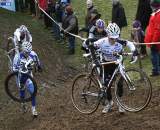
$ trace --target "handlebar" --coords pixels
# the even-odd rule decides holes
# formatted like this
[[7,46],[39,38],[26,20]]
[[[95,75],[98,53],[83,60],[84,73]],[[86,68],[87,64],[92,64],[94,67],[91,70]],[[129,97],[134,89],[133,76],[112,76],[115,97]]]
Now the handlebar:
[[113,63],[116,64],[122,63],[123,59],[123,56],[126,56],[133,55],[133,53],[114,53],[113,55],[120,57],[115,61],[104,62],[100,64],[102,65],[113,64]]

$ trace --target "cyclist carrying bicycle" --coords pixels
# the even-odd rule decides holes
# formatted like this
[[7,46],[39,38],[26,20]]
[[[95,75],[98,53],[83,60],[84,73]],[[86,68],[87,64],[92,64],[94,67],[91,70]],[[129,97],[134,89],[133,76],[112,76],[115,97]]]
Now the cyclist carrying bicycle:
[[[132,59],[132,61],[136,61],[137,60],[137,56],[138,54],[136,49],[133,43],[129,41],[125,40],[119,40],[120,33],[120,29],[116,23],[110,23],[107,27],[107,34],[108,36],[97,41],[90,45],[92,46],[93,44],[94,48],[95,48],[100,50],[102,54],[102,62],[106,62],[113,61],[117,60],[117,57],[113,54],[115,53],[119,53],[123,51],[123,46],[128,46],[130,50],[133,54]],[[106,87],[113,73],[117,66],[117,65],[113,63],[114,64],[110,64],[106,65],[104,69],[105,73],[104,78],[105,76],[105,82],[104,84]],[[111,92],[111,88],[112,87],[108,88],[106,93],[106,97],[108,101],[108,103],[104,108],[102,112],[105,113],[111,111],[113,104]],[[123,93],[123,87],[121,83],[118,83],[118,96],[121,97],[122,97]],[[121,107],[119,105],[119,112],[125,112],[125,110]],[[87,40],[86,43],[87,45]]]
[[16,48],[16,52],[19,52],[19,49],[18,49],[23,42],[27,41],[31,43],[32,43],[32,37],[30,33],[25,25],[21,25],[20,27],[15,30],[14,35],[14,45]]
[[[14,58],[13,63],[13,71],[16,71],[22,67],[21,65],[24,63],[27,63],[29,61],[34,61],[30,63],[36,63],[34,64],[37,65],[38,71],[41,72],[42,70],[42,69],[39,59],[37,55],[33,50],[32,52],[32,46],[30,42],[24,41],[26,42],[23,42],[21,47],[21,51],[18,56],[17,54]],[[20,82],[21,82],[26,85],[28,90],[29,90],[29,91],[31,95],[34,91],[34,87],[32,81],[26,77],[22,74],[20,78]],[[32,102],[31,100],[32,108],[32,115],[34,116],[38,116],[38,114],[36,110],[36,97],[34,96],[32,96]],[[21,89],[20,90],[20,98],[25,98],[25,90]],[[32,70],[29,70],[28,73],[30,75],[33,77]],[[31,66],[31,64],[29,64],[27,67]]]

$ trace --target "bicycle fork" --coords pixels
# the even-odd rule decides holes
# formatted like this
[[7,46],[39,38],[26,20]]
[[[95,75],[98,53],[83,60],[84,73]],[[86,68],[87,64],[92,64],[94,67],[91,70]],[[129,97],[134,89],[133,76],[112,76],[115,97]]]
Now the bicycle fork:
[[131,90],[136,90],[136,89],[130,78],[126,72],[124,70],[124,66],[120,65],[119,68],[120,72],[122,76],[125,80],[127,84],[127,86],[129,87],[129,91],[130,90],[133,91]]

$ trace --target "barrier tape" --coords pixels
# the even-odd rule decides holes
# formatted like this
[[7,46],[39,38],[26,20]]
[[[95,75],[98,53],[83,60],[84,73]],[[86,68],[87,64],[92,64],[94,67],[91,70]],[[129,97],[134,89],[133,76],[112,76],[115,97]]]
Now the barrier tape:
[[[59,26],[60,30],[64,30],[51,16],[47,13],[46,12],[46,11],[42,9],[39,5],[38,1],[36,0],[35,1],[37,4],[39,9],[52,20],[55,24]],[[67,31],[65,31],[66,33],[79,39],[83,41],[87,40],[87,38],[84,38],[78,35],[73,34]],[[160,42],[154,42],[148,43],[144,43],[132,42],[136,45],[149,45],[160,44]]]

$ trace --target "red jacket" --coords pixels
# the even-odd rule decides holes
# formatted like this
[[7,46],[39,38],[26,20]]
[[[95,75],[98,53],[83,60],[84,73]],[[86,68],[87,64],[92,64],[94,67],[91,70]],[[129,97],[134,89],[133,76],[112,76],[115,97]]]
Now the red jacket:
[[46,11],[48,7],[48,0],[39,0],[39,5],[42,9]]
[[[145,39],[144,38],[145,43],[156,42],[160,42],[160,9],[155,12],[153,13],[152,14],[149,21],[149,25],[147,27]],[[158,50],[160,50],[160,44],[157,45],[156,43],[156,48],[157,46]],[[151,45],[146,45],[149,47],[151,47]]]

